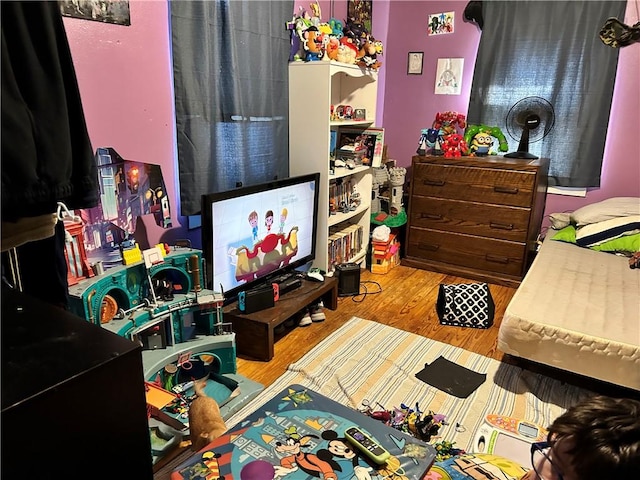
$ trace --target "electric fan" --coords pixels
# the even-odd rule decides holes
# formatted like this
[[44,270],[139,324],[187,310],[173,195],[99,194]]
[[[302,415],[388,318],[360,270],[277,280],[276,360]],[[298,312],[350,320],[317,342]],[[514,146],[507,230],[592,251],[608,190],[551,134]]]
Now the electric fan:
[[540,140],[546,136],[552,129],[555,121],[555,115],[553,107],[546,99],[536,96],[530,96],[522,99],[515,103],[509,111],[507,115],[506,122],[507,131],[513,139],[518,140],[519,136],[519,143],[517,151],[505,155],[505,157],[514,158],[535,159],[539,158],[529,152],[529,143]]

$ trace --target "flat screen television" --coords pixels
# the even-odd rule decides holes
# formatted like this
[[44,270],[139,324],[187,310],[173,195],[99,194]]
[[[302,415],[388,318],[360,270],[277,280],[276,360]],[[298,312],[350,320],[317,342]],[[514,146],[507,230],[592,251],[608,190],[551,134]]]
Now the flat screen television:
[[240,291],[271,283],[274,278],[283,276],[315,259],[319,185],[319,172],[260,184],[202,196],[202,242],[206,276],[207,288],[224,294],[226,304],[234,301]]

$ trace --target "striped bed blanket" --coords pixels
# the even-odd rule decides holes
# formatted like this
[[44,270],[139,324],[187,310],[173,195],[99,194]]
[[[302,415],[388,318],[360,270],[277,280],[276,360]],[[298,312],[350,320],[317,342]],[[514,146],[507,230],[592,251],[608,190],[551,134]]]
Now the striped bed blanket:
[[[494,414],[529,421],[545,428],[571,405],[590,395],[589,391],[449,345],[375,322],[353,317],[299,360],[289,366],[287,371],[257,397],[229,419],[226,426],[232,427],[289,385],[300,384],[354,409],[361,409],[365,400],[372,405],[379,404],[390,410],[403,404],[413,407],[418,404],[421,410],[447,415],[447,421],[433,441],[449,441],[469,452],[474,452],[474,434],[485,421],[486,416]],[[433,387],[415,377],[417,373],[440,356],[476,372],[486,374],[486,381],[466,398],[457,398]]]

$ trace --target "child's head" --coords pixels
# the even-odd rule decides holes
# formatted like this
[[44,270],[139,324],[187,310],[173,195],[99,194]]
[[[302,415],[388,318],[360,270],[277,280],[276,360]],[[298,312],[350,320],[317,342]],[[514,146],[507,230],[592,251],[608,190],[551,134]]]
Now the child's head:
[[555,420],[549,428],[548,440],[553,445],[549,456],[554,470],[562,474],[563,480],[590,480],[635,478],[640,470],[640,402],[632,399],[614,398],[599,395],[587,399],[573,406]]

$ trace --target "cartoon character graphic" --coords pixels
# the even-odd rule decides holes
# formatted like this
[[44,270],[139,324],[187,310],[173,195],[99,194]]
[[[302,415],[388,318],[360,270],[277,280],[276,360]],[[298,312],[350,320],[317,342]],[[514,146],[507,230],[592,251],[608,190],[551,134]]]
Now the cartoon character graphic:
[[283,234],[283,232],[288,212],[287,208],[283,208],[280,216],[279,233],[282,234]]
[[281,478],[300,470],[311,476],[325,480],[337,480],[336,470],[340,471],[339,466],[332,461],[326,461],[321,459],[316,455],[311,453],[303,452],[302,449],[312,438],[320,438],[314,435],[310,435],[300,436],[295,425],[285,430],[286,437],[283,442],[278,441],[275,448],[276,452],[287,455],[280,460],[280,465],[275,466],[275,479]]
[[489,454],[462,454],[434,464],[423,480],[461,480],[469,478],[487,480],[515,480],[520,478],[528,471],[515,462],[505,458]]
[[253,239],[255,241],[257,241],[258,237],[258,215],[256,211],[252,211],[249,215],[248,220],[252,229]]
[[274,214],[272,210],[268,210],[265,216],[265,225],[266,227],[268,232],[270,232],[271,228],[271,227],[273,224],[273,220]]
[[321,435],[323,439],[328,440],[328,447],[325,449],[320,449],[317,453],[318,458],[327,462],[336,462],[339,466],[337,470],[343,472],[347,476],[341,475],[341,478],[354,478],[358,480],[371,480],[377,476],[372,477],[372,467],[360,465],[361,460],[346,439],[338,436],[337,432],[330,430],[324,430]]
[[473,140],[469,150],[477,156],[484,156],[488,155],[493,144],[493,137],[489,133],[481,131],[473,137]]

